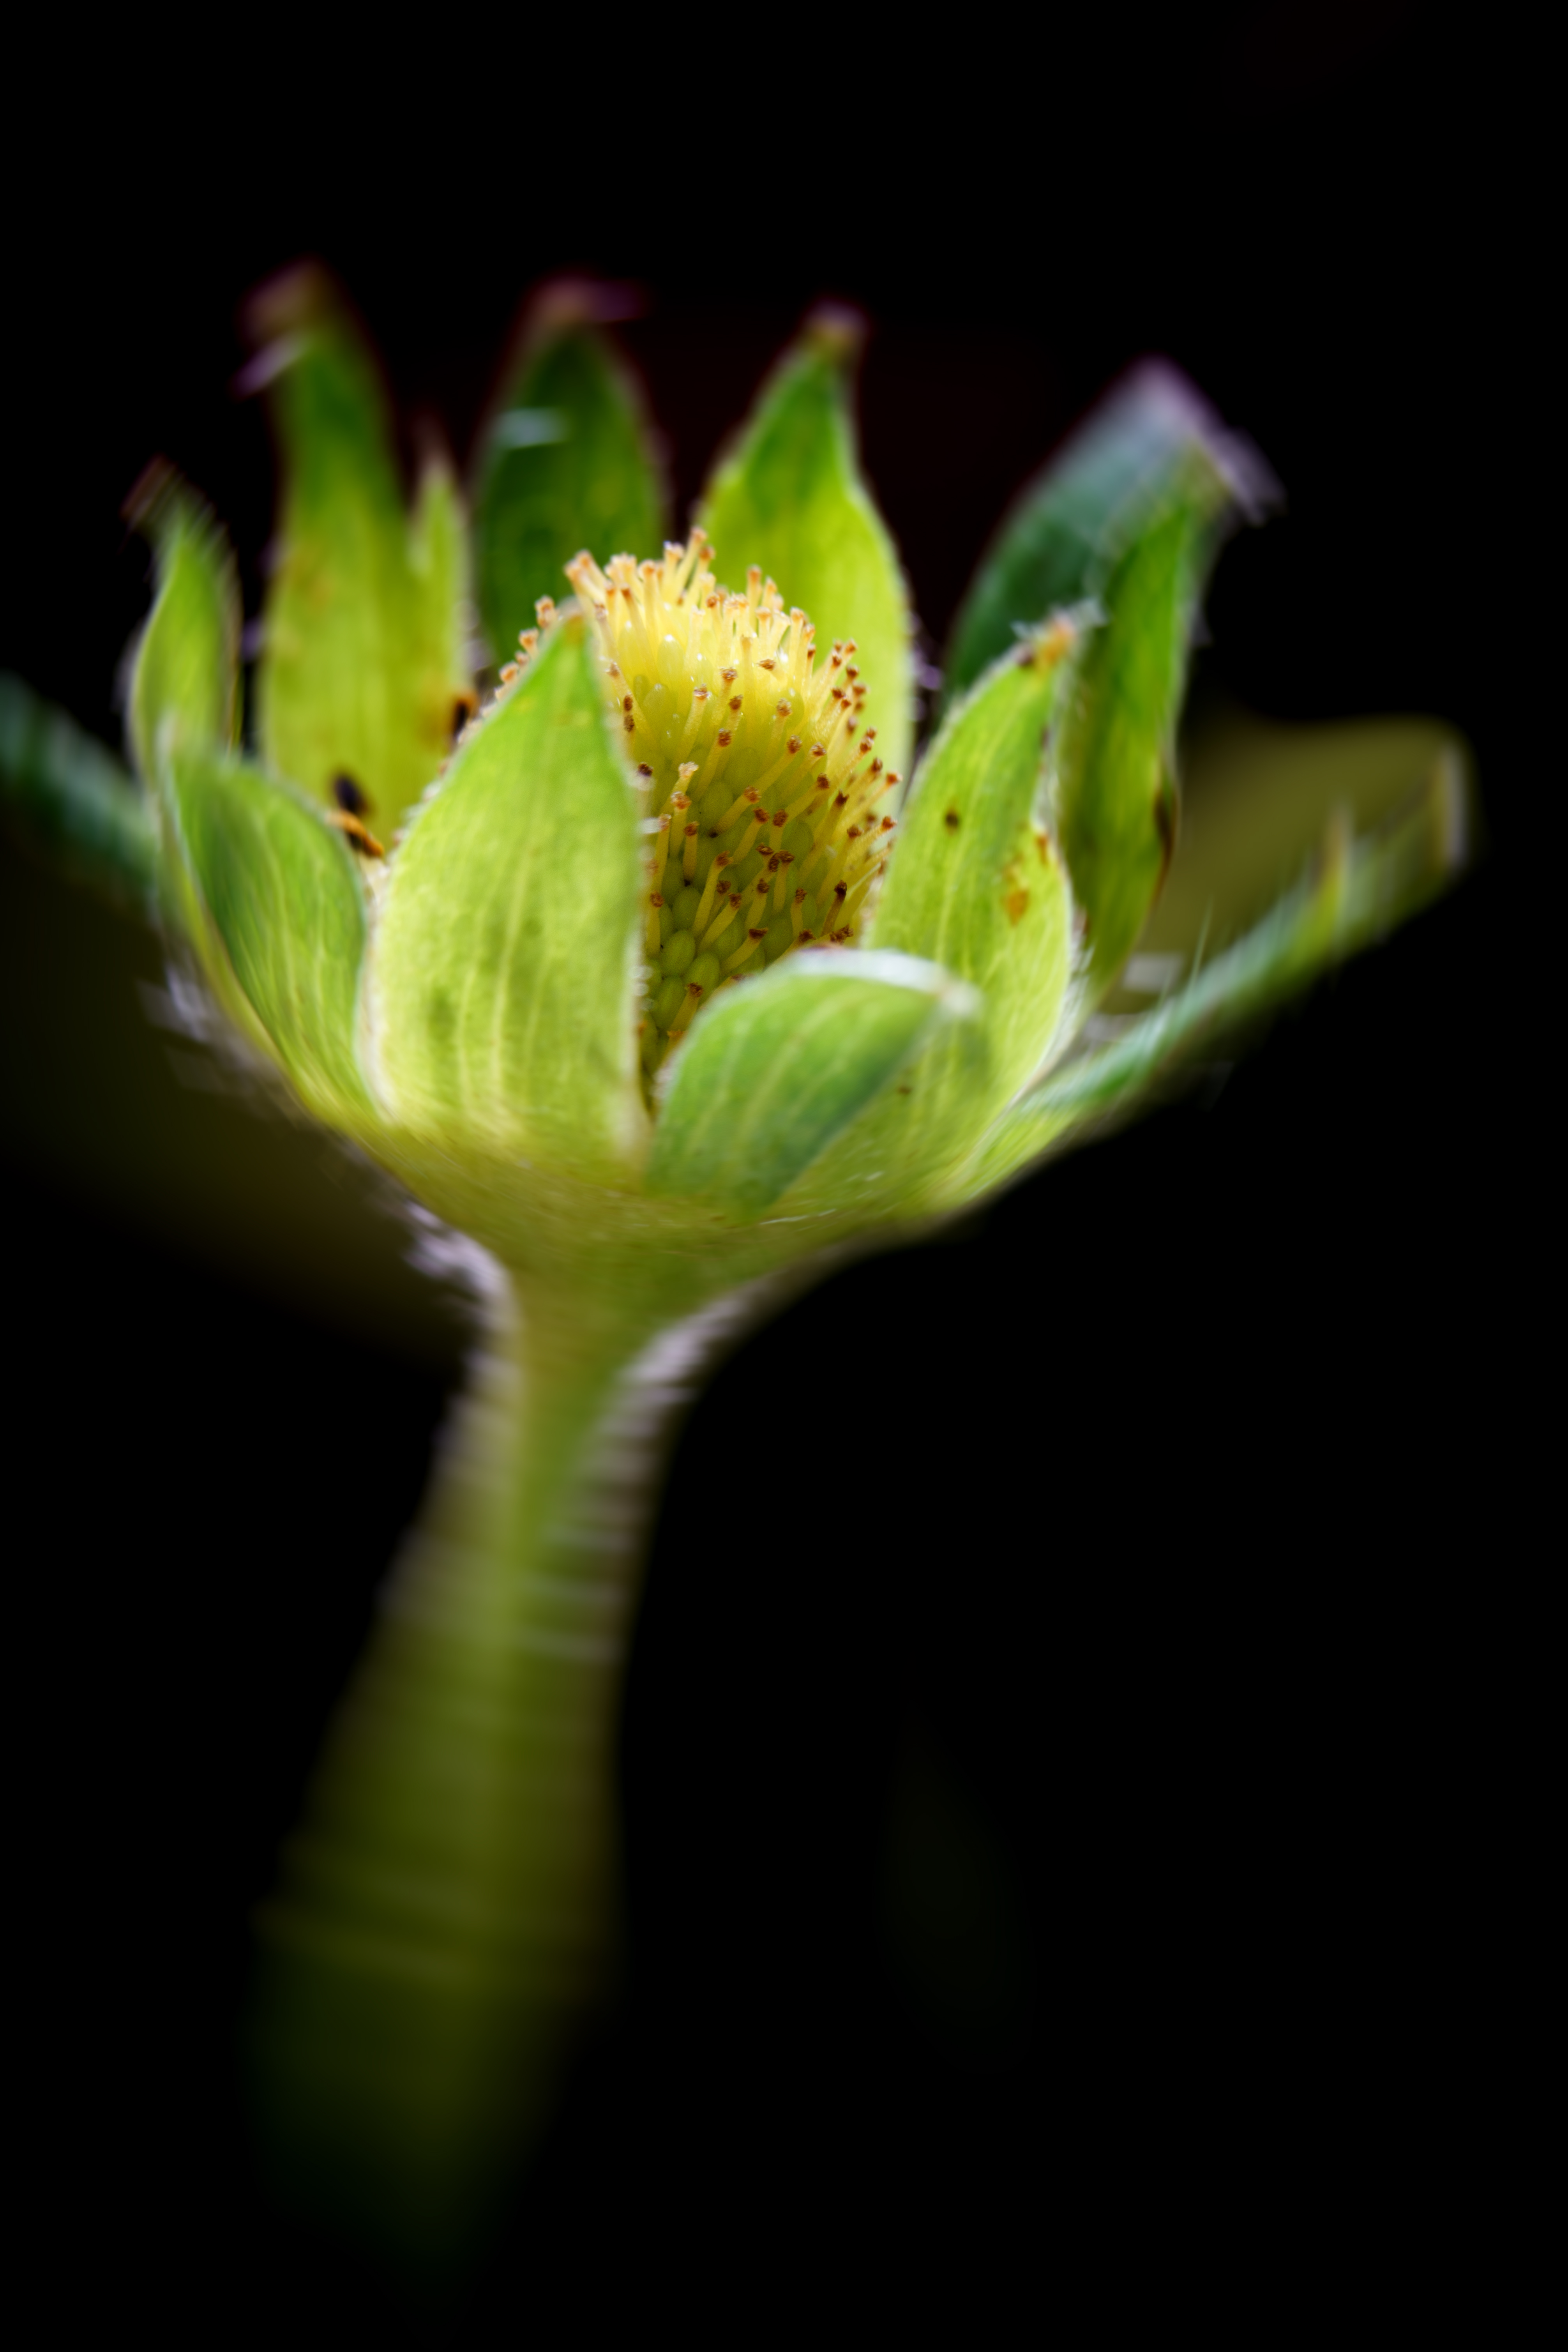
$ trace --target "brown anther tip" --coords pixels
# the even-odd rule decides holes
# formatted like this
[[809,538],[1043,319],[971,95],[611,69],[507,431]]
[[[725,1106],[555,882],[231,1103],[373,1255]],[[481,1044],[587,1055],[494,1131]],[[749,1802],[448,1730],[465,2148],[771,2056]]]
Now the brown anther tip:
[[634,733],[636,723],[633,717],[627,715],[622,721],[624,730],[629,733]]
[[651,892],[649,896],[649,903],[654,909],[664,907],[664,901],[661,894],[657,892]]
[[766,929],[749,929],[747,935],[752,940],[764,940],[767,936]]
[[652,780],[653,772],[652,767],[646,763],[639,763],[636,772],[640,778]]
[[345,811],[328,812],[328,822],[343,833],[350,847],[361,856],[385,858],[385,848],[368,830],[357,815]]
[[801,747],[800,739],[792,737],[788,740],[787,749],[791,759],[798,755]]
[[728,747],[733,740],[732,731],[726,730],[719,730],[716,738],[717,744],[722,747]]
[[775,828],[783,828],[789,821],[787,811],[781,809],[775,812],[771,820]]

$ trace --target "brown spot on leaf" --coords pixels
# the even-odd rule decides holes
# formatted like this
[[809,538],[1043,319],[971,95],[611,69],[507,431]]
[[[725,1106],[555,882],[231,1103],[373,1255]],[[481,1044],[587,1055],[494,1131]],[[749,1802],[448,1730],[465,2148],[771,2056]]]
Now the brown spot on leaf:
[[956,832],[961,823],[960,814],[956,808],[950,807],[945,814],[944,822],[948,830]]
[[1169,779],[1163,776],[1155,799],[1155,822],[1161,840],[1163,854],[1162,881],[1170,866],[1176,844],[1177,819],[1176,795]]
[[1026,910],[1030,902],[1030,894],[1027,889],[1016,888],[1009,893],[1003,902],[1005,910],[1011,924],[1016,926]]

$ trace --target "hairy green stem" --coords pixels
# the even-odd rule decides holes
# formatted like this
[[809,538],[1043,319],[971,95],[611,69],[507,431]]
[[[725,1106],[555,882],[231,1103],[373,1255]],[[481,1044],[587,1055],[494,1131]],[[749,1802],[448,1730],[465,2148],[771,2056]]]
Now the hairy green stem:
[[525,1302],[509,1290],[447,1438],[425,1510],[390,1577],[372,1641],[325,1745],[301,1826],[286,1848],[277,1891],[258,1917],[258,1957],[245,2046],[266,2168],[287,2200],[399,2273],[436,2282],[461,2267],[548,2114],[574,2027],[610,1990],[617,1948],[617,1840],[612,1773],[619,1694],[643,1559],[666,1450],[695,1372],[746,1312],[740,1297],[655,1337],[580,1310],[586,1305],[530,1284]]

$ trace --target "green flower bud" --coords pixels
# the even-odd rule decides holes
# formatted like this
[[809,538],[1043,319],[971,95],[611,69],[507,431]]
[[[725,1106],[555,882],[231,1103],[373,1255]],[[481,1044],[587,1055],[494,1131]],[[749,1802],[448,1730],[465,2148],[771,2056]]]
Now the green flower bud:
[[240,721],[236,575],[217,526],[162,468],[133,502],[160,571],[129,697],[132,782],[15,680],[0,679],[0,773],[14,809],[75,873],[155,918],[280,1084],[492,1257],[497,1298],[495,1360],[313,1800],[315,1827],[277,1909],[277,1971],[265,2000],[266,2090],[319,2198],[405,2257],[448,2261],[465,2199],[482,2197],[548,2101],[549,2063],[604,1943],[612,1707],[638,1562],[633,1492],[658,1460],[646,1432],[676,1409],[675,1355],[846,1248],[918,1232],[1145,1103],[1182,1067],[1443,888],[1466,857],[1469,782],[1462,749],[1439,729],[1342,732],[1294,778],[1290,834],[1248,835],[1240,793],[1185,839],[1175,742],[1199,593],[1227,518],[1258,500],[1260,472],[1169,370],[1135,374],[1031,485],[976,573],[949,650],[946,707],[905,788],[916,679],[904,576],[858,466],[848,385],[859,330],[840,312],[809,321],[706,488],[700,528],[657,557],[610,551],[622,531],[655,545],[664,498],[632,394],[579,288],[542,304],[476,461],[479,606],[494,646],[535,605],[483,711],[466,665],[470,530],[451,469],[433,462],[407,508],[373,362],[323,278],[297,273],[256,306],[285,482],[247,749]]

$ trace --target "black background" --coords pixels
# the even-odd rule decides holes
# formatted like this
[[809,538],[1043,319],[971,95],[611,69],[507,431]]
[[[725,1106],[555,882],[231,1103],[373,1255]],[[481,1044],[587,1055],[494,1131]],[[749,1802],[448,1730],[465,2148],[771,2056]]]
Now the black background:
[[[1289,494],[1284,517],[1232,544],[1212,590],[1199,677],[1281,719],[1436,711],[1476,748],[1490,850],[1455,896],[1319,991],[1225,1081],[1027,1183],[953,1243],[862,1264],[756,1337],[716,1378],[684,1434],[632,1663],[622,1748],[633,1952],[628,2011],[580,2068],[548,2158],[484,2289],[486,2341],[554,2310],[589,2328],[638,2313],[748,2339],[780,2320],[947,2313],[972,2335],[1157,2298],[1249,2324],[1311,2304],[1369,2264],[1377,2308],[1412,2278],[1458,2292],[1475,2231],[1450,2226],[1492,2060],[1477,1924],[1506,1919],[1497,1792],[1531,1776],[1535,1736],[1500,1627],[1500,1507],[1526,1441],[1499,1410],[1507,1113],[1484,1076],[1504,1023],[1505,922],[1542,760],[1504,644],[1538,372],[1500,264],[1510,183],[1489,178],[1516,64],[1439,11],[1271,6],[988,37],[982,56],[720,26],[487,33],[459,63],[409,57],[328,81],[303,51],[220,69],[128,47],[8,161],[5,662],[113,740],[112,676],[146,593],[118,507],[155,449],[202,486],[232,528],[255,610],[271,485],[262,416],[229,397],[246,289],[305,250],[338,270],[378,339],[402,414],[440,416],[463,456],[518,299],[539,275],[578,267],[638,284],[645,311],[619,331],[663,426],[682,521],[711,454],[809,300],[829,292],[864,305],[863,455],[936,646],[1001,506],[1106,381],[1140,352],[1167,352],[1266,453]],[[31,2237],[61,2317],[155,2312],[166,2338],[224,2343],[367,2327],[368,2291],[293,2242],[250,2198],[226,2072],[246,1926],[423,1471],[457,1360],[401,1362],[141,1234],[16,1159],[7,1168],[11,1864]],[[842,1507],[809,1543],[785,1502],[743,1550],[702,1551],[683,1512],[735,1436],[811,1399],[842,1415]],[[890,1940],[886,1857],[919,1774],[938,1772],[998,1928],[932,1986]]]

